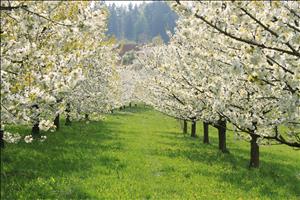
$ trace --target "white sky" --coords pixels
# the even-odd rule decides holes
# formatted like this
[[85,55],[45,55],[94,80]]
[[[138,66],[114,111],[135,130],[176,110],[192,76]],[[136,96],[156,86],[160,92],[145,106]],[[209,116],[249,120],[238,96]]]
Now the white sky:
[[[141,4],[144,2],[139,0],[123,1],[116,1],[106,0],[105,3],[107,4],[111,4],[115,3],[116,6],[123,6],[121,5],[125,6],[129,5],[131,2],[134,6],[135,4],[137,5]],[[146,3],[148,2],[152,2],[150,1],[145,1]]]

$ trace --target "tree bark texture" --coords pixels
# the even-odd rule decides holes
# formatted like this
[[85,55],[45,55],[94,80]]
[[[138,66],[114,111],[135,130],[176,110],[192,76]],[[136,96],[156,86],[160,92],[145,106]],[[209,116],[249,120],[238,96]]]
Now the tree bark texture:
[[191,130],[191,137],[196,137],[196,121],[192,121]]
[[205,122],[203,122],[203,128],[204,132],[203,139],[203,143],[208,144],[209,144],[209,123]]

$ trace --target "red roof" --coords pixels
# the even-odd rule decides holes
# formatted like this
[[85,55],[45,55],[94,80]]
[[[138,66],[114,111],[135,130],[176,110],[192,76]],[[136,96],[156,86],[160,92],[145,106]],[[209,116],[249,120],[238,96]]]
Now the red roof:
[[137,51],[139,50],[139,46],[136,44],[125,44],[121,45],[121,46],[119,54],[121,57],[127,52],[133,50],[133,51]]

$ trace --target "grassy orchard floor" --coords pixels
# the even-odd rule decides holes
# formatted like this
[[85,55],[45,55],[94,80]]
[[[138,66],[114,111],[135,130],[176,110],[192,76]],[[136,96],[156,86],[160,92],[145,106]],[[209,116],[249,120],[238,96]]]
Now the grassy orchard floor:
[[[149,109],[138,108],[110,115],[102,122],[92,122],[87,125],[75,123],[70,127],[63,126],[60,131],[56,132],[49,136],[47,141],[43,143],[10,145],[1,153],[1,199],[43,199],[47,198],[70,199],[208,199],[300,199],[300,152],[283,146],[261,147],[261,169],[248,171],[249,144],[234,140],[231,133],[228,139],[228,144],[231,154],[219,154],[217,148],[217,137],[216,130],[211,127],[210,132],[211,145],[203,145],[200,138],[193,139],[181,133],[179,123],[175,120]],[[30,130],[18,127],[18,132],[25,132]],[[202,127],[199,123],[197,133],[202,133]]]

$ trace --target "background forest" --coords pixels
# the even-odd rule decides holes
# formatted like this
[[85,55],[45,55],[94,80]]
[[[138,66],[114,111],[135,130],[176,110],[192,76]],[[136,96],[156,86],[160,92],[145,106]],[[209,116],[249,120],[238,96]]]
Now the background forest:
[[178,16],[165,2],[159,1],[149,3],[145,3],[138,5],[129,4],[128,6],[116,6],[114,3],[108,6],[110,14],[109,19],[108,26],[108,30],[107,34],[115,37],[120,40],[126,40],[138,43],[145,43],[152,40],[153,38],[158,36],[161,37],[164,42],[168,42],[169,38],[167,34],[167,31],[174,33],[174,30]]

